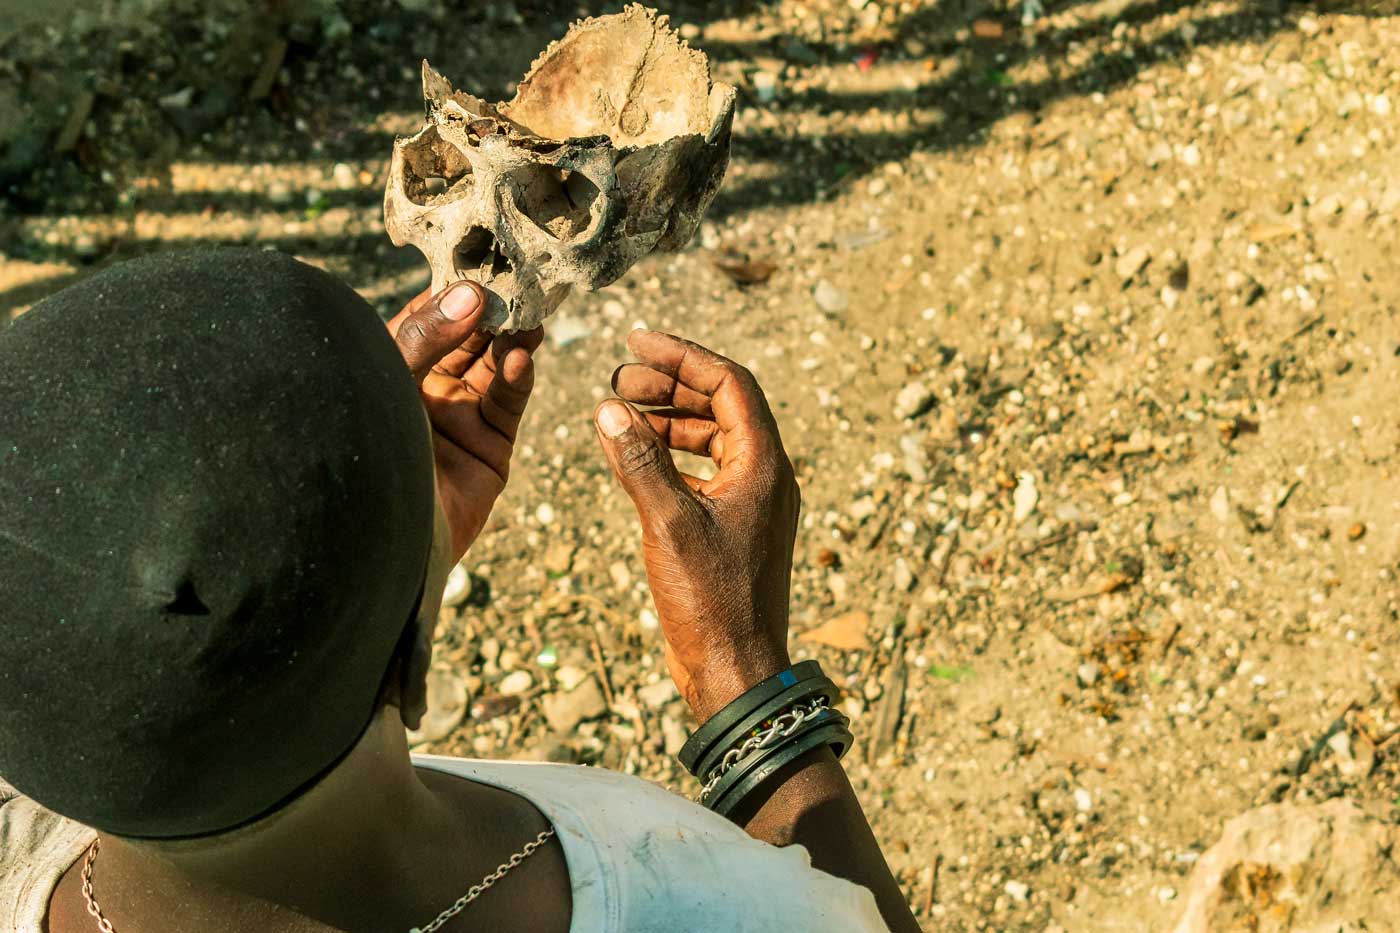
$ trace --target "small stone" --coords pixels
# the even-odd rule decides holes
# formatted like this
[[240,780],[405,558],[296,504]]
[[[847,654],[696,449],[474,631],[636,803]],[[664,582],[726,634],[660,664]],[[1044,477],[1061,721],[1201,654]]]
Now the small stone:
[[1076,788],[1073,793],[1076,808],[1079,812],[1086,813],[1091,811],[1093,807],[1093,799],[1091,794],[1087,789],[1081,788]]
[[1371,110],[1376,116],[1385,117],[1389,116],[1392,111],[1392,105],[1390,99],[1387,94],[1382,93],[1375,96],[1371,102]]
[[442,596],[442,602],[444,606],[453,607],[459,606],[470,598],[472,588],[470,575],[465,566],[459,563],[453,567],[448,576]]
[[896,418],[905,419],[912,419],[927,412],[934,407],[937,401],[937,394],[921,381],[915,381],[905,385],[896,396],[893,411]]
[[534,684],[533,676],[526,670],[517,670],[510,673],[499,682],[498,689],[501,694],[508,696],[518,696],[530,690]]
[[1039,496],[1034,475],[1028,472],[1024,472],[1019,475],[1018,483],[1013,493],[1013,523],[1018,525],[1026,520],[1036,508]]
[[915,577],[906,560],[902,557],[895,560],[893,568],[893,580],[895,589],[899,592],[908,592],[914,587]]
[[427,710],[417,730],[408,730],[408,744],[413,745],[437,741],[452,733],[466,716],[469,704],[469,697],[465,681],[450,668],[434,666],[429,672],[427,679]]
[[571,691],[554,693],[544,696],[542,703],[545,719],[551,730],[557,733],[566,734],[572,732],[580,722],[600,716],[607,712],[607,703],[596,678],[589,675]]
[[684,23],[678,29],[679,35],[684,39],[688,41],[694,41],[702,37],[702,30],[700,26],[694,23]]
[[1115,265],[1115,272],[1124,282],[1128,282],[1135,278],[1146,266],[1150,260],[1152,254],[1145,248],[1140,246],[1132,249],[1119,257]]
[[1228,492],[1225,487],[1220,486],[1212,496],[1209,502],[1210,509],[1216,520],[1222,524],[1226,523],[1230,516],[1230,500]]
[[339,190],[351,190],[358,187],[358,173],[350,166],[344,162],[335,164],[332,170],[332,181]]
[[543,525],[549,525],[554,522],[556,515],[555,511],[550,503],[541,503],[537,508],[535,514],[536,519]]
[[637,697],[648,709],[658,709],[668,704],[678,696],[678,691],[673,681],[669,677],[637,689]]
[[572,691],[590,675],[585,671],[573,665],[561,665],[555,673],[555,681],[564,691]]
[[879,699],[883,692],[882,686],[877,680],[871,679],[865,682],[862,689],[862,693],[867,702],[873,702]]
[[815,286],[813,292],[814,299],[821,310],[830,313],[838,313],[846,310],[849,305],[849,299],[845,293],[827,280],[822,279]]
[[1355,541],[1360,539],[1365,536],[1367,529],[1366,523],[1356,522],[1349,527],[1347,531],[1347,535],[1349,539]]
[[689,737],[683,725],[675,718],[664,715],[661,719],[661,726],[665,751],[668,756],[677,756]]
[[1077,676],[1081,685],[1086,687],[1094,685],[1098,680],[1100,673],[1100,669],[1098,664],[1093,662],[1087,662],[1080,665],[1077,670]]
[[655,631],[660,625],[659,618],[653,610],[648,608],[643,608],[639,614],[639,624],[644,631]]
[[633,580],[631,572],[627,564],[621,560],[611,563],[608,570],[612,583],[618,590],[625,591],[631,588]]
[[548,574],[554,576],[561,576],[568,573],[572,567],[573,559],[576,548],[572,541],[561,540],[554,543],[546,550],[543,560],[543,565]]
[[1028,899],[1030,890],[1029,885],[1023,882],[1012,880],[1006,882],[1004,889],[1005,893],[1018,903],[1025,903]]
[[593,330],[584,320],[569,314],[556,314],[548,329],[551,342],[556,348],[563,348],[588,338],[592,336]]
[[756,97],[760,103],[770,103],[777,97],[779,82],[778,77],[773,73],[766,71],[759,71],[754,73],[751,79]]

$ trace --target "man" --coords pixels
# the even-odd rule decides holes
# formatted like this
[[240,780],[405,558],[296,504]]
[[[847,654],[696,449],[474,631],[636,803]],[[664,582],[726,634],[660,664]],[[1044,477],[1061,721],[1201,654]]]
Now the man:
[[[40,303],[0,337],[0,771],[17,790],[0,794],[0,930],[28,933],[386,930],[867,930],[917,930],[832,750],[810,749],[749,790],[729,821],[642,781],[598,769],[409,756],[404,732],[422,717],[433,634],[445,573],[468,550],[505,483],[542,333],[493,338],[476,332],[484,295],[471,282],[416,299],[385,329],[361,298],[329,275],[273,252],[222,250],[165,254],[113,267]],[[648,571],[673,675],[700,722],[721,722],[766,684],[793,679],[786,649],[788,588],[799,495],[771,413],[753,377],[731,362],[671,336],[639,331],[630,340],[639,362],[621,367],[595,421],[606,457],[640,512]],[[719,474],[707,482],[677,473],[667,447],[714,456]],[[756,753],[735,748],[736,775]]]

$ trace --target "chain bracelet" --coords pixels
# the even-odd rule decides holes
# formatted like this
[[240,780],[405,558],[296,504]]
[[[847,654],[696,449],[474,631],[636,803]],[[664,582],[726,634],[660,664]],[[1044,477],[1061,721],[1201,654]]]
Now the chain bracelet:
[[773,719],[767,727],[754,733],[738,746],[727,751],[713,769],[700,794],[699,802],[705,803],[716,786],[725,774],[751,753],[771,745],[775,742],[790,735],[803,723],[828,706],[826,697],[819,696],[804,704],[798,704]]

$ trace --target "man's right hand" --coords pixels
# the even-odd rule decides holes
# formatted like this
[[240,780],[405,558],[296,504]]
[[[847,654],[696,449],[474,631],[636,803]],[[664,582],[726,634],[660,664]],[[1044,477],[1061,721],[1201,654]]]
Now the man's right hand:
[[[595,425],[611,467],[638,510],[642,526],[645,566],[666,642],[666,660],[676,684],[700,721],[704,721],[754,684],[786,668],[789,590],[800,494],[774,418],[763,393],[751,372],[703,347],[664,333],[640,330],[632,333],[627,344],[640,362],[621,366],[613,375],[613,389],[622,400],[605,400],[595,412]],[[707,481],[678,471],[670,450],[679,450],[713,458],[719,473]],[[643,413],[632,405],[661,406]]]

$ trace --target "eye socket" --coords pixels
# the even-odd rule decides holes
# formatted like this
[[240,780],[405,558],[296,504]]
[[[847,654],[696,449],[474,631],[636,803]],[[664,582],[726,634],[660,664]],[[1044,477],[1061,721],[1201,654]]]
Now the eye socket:
[[515,202],[518,209],[535,224],[555,239],[572,238],[586,231],[592,223],[592,206],[602,192],[582,173],[550,166],[534,164],[515,170],[510,177],[516,183]]
[[406,164],[404,192],[410,201],[423,206],[431,205],[459,185],[470,184],[471,167],[465,156],[454,146],[442,139],[436,127],[431,127],[413,143],[404,147]]

